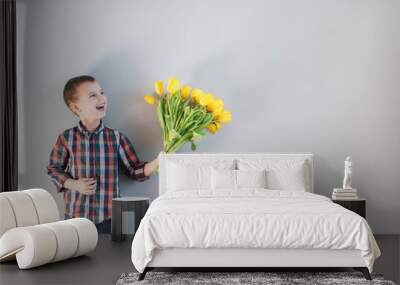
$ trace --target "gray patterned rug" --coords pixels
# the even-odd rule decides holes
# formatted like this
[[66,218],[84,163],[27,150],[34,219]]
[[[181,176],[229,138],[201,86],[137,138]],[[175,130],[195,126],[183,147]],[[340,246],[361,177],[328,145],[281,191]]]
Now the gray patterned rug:
[[138,282],[138,273],[132,273],[122,274],[116,284],[118,285],[155,284],[159,285],[170,284],[174,285],[195,284],[231,285],[234,284],[261,284],[276,285],[280,284],[284,285],[305,284],[321,284],[338,285],[363,284],[396,285],[392,281],[386,280],[380,275],[372,275],[373,281],[366,280],[360,272],[148,272],[144,280]]

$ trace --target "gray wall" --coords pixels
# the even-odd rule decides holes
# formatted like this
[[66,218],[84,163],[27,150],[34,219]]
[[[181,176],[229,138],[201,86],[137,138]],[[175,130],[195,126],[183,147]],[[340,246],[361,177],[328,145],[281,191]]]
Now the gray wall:
[[[45,170],[50,150],[59,132],[76,124],[77,120],[64,105],[62,98],[62,88],[68,78],[78,74],[91,74],[98,78],[110,101],[106,124],[127,134],[134,144],[141,159],[152,159],[161,148],[160,130],[152,108],[143,102],[142,96],[152,90],[153,81],[175,75],[184,82],[209,90],[223,98],[233,114],[233,122],[222,129],[218,136],[208,136],[199,146],[199,152],[311,152],[315,154],[316,166],[315,190],[319,194],[330,195],[332,188],[341,185],[344,158],[350,154],[354,161],[354,185],[367,200],[367,217],[375,233],[400,233],[400,177],[399,173],[400,151],[399,109],[400,73],[400,2],[375,0],[327,1],[233,1],[229,0],[177,1],[108,1],[104,0],[66,1],[44,0],[18,1],[18,52],[21,137],[20,150],[20,174],[21,188],[36,186],[54,190]],[[122,183],[122,192],[127,195],[145,195],[154,198],[157,194],[157,176],[146,182],[138,183],[124,179]]]

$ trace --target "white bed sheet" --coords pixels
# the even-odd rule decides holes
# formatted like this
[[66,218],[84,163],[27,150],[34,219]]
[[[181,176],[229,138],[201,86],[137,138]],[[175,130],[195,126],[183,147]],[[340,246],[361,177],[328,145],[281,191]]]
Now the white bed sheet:
[[220,191],[216,192],[196,191],[169,192],[154,200],[146,214],[142,220],[132,243],[132,261],[136,269],[141,273],[152,259],[155,249],[178,248],[269,248],[280,249],[284,248],[293,249],[359,249],[366,265],[372,273],[373,262],[380,255],[380,251],[373,236],[370,228],[366,220],[354,213],[334,203],[326,197],[306,192],[257,189],[242,189],[238,191]]

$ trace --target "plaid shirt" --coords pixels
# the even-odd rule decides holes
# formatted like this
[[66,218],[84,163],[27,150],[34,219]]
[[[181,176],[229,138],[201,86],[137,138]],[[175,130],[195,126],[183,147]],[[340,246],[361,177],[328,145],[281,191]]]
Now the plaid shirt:
[[[102,122],[94,132],[90,132],[79,122],[78,126],[67,130],[59,135],[50,155],[49,164],[47,168],[52,181],[55,183],[58,192],[64,192],[65,214],[71,217],[84,217],[98,223],[111,218],[112,202],[112,198],[119,196],[118,169],[119,164],[124,168],[129,176],[136,180],[143,181],[147,179],[144,173],[144,167],[146,163],[139,160],[132,145],[126,136],[115,130],[105,127]],[[74,179],[87,178],[95,178],[97,182],[96,187],[96,193],[93,195],[84,195],[75,191],[70,191],[64,187],[64,182],[70,178]]]

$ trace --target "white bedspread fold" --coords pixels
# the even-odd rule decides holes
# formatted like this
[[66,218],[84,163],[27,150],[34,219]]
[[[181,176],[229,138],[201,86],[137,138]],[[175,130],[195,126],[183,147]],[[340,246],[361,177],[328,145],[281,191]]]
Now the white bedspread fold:
[[151,260],[155,249],[174,248],[263,248],[324,249],[359,249],[367,266],[372,273],[373,261],[380,256],[380,252],[369,226],[365,219],[354,213],[339,206],[326,197],[306,192],[251,189],[236,191],[220,191],[216,193],[196,191],[184,191],[167,193],[154,200],[142,221],[137,231],[132,244],[132,261],[136,269],[141,273]]

